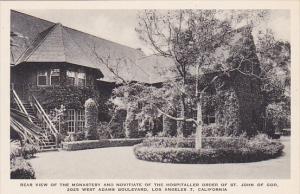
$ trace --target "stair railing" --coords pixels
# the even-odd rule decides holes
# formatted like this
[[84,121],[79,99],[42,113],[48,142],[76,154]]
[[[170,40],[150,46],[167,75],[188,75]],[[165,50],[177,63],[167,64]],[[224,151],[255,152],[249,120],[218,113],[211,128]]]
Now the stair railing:
[[32,95],[33,103],[35,107],[39,113],[42,117],[43,122],[45,122],[49,128],[51,133],[54,135],[56,143],[57,143],[58,136],[57,138],[57,136],[58,132],[55,126],[50,119],[40,104],[36,98]]
[[17,104],[17,105],[21,112],[23,112],[25,115],[26,113],[26,115],[29,120],[29,121],[33,123],[33,122],[30,116],[26,110],[22,102],[18,96],[14,89],[12,89],[13,97],[15,101]]

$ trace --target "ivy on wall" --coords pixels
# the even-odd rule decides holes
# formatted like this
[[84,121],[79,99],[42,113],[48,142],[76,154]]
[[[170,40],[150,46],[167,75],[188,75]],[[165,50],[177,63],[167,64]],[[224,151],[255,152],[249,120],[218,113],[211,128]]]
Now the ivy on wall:
[[68,109],[84,109],[84,105],[85,101],[89,98],[91,98],[95,99],[98,105],[98,108],[99,112],[107,112],[106,110],[108,109],[106,103],[108,98],[109,98],[108,94],[103,94],[92,88],[88,87],[63,86],[54,86],[56,87],[51,87],[39,88],[32,92],[37,98],[44,108],[49,110],[52,109],[57,108],[63,105]]

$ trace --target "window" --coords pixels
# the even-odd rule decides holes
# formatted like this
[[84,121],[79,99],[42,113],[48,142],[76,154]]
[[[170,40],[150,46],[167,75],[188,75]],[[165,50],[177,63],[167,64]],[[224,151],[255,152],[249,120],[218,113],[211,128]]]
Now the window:
[[73,109],[69,109],[67,112],[67,118],[68,116],[67,121],[68,126],[67,129],[68,127],[68,132],[71,133],[75,132],[75,110]]
[[83,131],[85,124],[85,114],[84,110],[78,110],[77,113],[77,117],[78,129],[79,131]]
[[83,131],[85,126],[85,114],[84,110],[80,110],[68,109],[67,112],[67,125],[68,133],[73,133],[79,131]]
[[75,85],[75,83],[76,73],[73,71],[69,71],[68,69],[67,74],[67,84],[70,85]]
[[38,71],[37,78],[37,85],[39,86],[43,86],[47,85],[47,71]]
[[50,85],[59,85],[60,83],[60,69],[52,69],[50,75]]
[[68,85],[72,85],[85,86],[86,84],[86,76],[85,72],[80,71],[78,72],[73,71],[69,70],[67,72],[67,83]]
[[78,86],[85,86],[86,82],[86,74],[83,72],[79,72],[77,76],[78,78]]

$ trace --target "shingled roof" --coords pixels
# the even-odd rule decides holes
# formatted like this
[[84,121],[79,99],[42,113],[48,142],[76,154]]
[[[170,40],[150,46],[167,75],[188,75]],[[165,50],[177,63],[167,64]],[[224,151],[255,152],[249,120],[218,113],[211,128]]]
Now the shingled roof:
[[[135,81],[147,83],[149,82],[149,75],[138,66],[137,60],[146,56],[142,51],[91,35],[71,28],[35,17],[19,12],[11,10],[11,32],[19,34],[15,38],[14,36],[13,41],[16,46],[12,46],[11,51],[12,55],[10,63],[17,66],[26,64],[26,62],[65,62],[100,70],[104,76],[101,80],[111,82],[115,82],[117,78],[114,75],[105,64],[101,63],[95,54],[104,58],[109,56],[111,65],[112,67],[117,68],[121,76],[130,81]],[[120,59],[123,59],[122,63],[119,64]]]
[[[101,78],[102,81],[110,82],[114,82],[118,81],[118,77],[113,74],[110,70],[111,67],[117,72],[119,76],[128,81],[134,81],[151,84],[165,81],[175,76],[174,72],[170,71],[170,67],[174,67],[174,62],[172,59],[156,55],[146,56],[142,51],[88,34],[68,27],[15,11],[11,11],[11,34],[17,34],[12,37],[14,46],[11,47],[11,64],[16,65],[24,65],[28,62],[65,62],[100,70],[104,77]],[[250,32],[245,28],[241,28],[236,30],[232,31],[233,36],[230,45],[234,45],[241,40],[245,34]],[[230,51],[223,46],[216,50],[216,55],[220,55],[227,58]],[[109,66],[98,59],[97,56],[108,60]]]
[[86,55],[79,45],[74,41],[70,35],[64,28],[61,24],[55,24],[39,34],[36,38],[19,58],[16,62],[16,64],[20,64],[26,62],[66,62],[71,64],[75,64],[91,68],[98,69],[98,68]]

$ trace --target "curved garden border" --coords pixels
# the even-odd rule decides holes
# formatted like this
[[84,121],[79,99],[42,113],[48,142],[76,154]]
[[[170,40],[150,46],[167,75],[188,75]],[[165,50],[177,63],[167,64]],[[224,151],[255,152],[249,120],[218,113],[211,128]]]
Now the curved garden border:
[[280,142],[271,141],[265,142],[264,141],[258,142],[252,142],[250,141],[245,143],[242,147],[238,148],[232,147],[231,146],[227,147],[226,146],[217,148],[215,147],[206,147],[202,149],[197,149],[189,147],[165,147],[153,146],[141,143],[134,147],[134,153],[136,157],[141,160],[168,163],[179,163],[202,164],[225,163],[240,163],[260,161],[275,158],[281,155],[284,147]]

